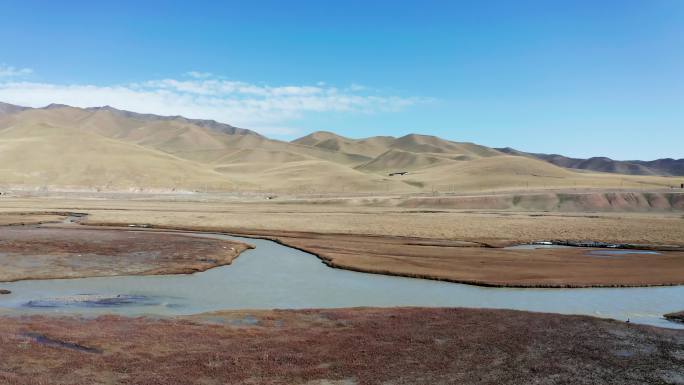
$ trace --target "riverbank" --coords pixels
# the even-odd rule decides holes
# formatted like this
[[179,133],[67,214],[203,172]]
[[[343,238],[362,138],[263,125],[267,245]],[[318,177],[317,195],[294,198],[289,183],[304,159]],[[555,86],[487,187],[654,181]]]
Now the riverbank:
[[589,317],[483,309],[370,308],[284,311],[229,311],[179,318],[126,318],[106,316],[93,319],[41,316],[1,317],[3,328],[0,334],[0,382],[15,385],[42,383],[81,384],[87,383],[170,384],[342,384],[424,383],[439,384],[599,383],[606,384],[680,383],[682,379],[684,332]]
[[[648,245],[649,253],[642,253],[632,250],[625,254],[609,254],[615,250],[578,247],[564,248],[516,249],[505,248],[506,244],[499,243],[498,248],[486,243],[370,235],[338,234],[248,229],[227,229],[203,226],[171,226],[145,225],[158,230],[168,230],[227,233],[240,236],[267,239],[315,255],[330,267],[369,273],[427,279],[493,287],[542,288],[638,287],[684,285],[684,251],[668,251],[672,248],[660,248],[656,245]],[[103,227],[123,225],[115,223],[98,223]]]
[[[624,213],[578,213],[499,211],[427,210],[383,206],[386,202],[381,198],[363,198],[290,200],[279,203],[256,201],[254,197],[237,202],[235,198],[212,195],[185,198],[180,196],[119,200],[103,195],[98,199],[37,198],[11,198],[0,200],[0,217],[25,218],[76,211],[89,214],[82,221],[87,225],[128,227],[132,225],[195,231],[210,231],[268,238],[316,255],[331,267],[375,273],[425,278],[488,286],[531,287],[605,287],[669,285],[684,284],[684,220],[678,212]],[[503,246],[551,239],[578,241],[592,240],[620,244],[639,244],[650,250],[661,250],[661,254],[588,255],[588,249],[522,250],[501,250]],[[355,205],[349,204],[348,199],[358,199]]]
[[[511,244],[427,239],[423,238],[247,229],[231,229],[203,226],[176,226],[137,224],[134,230],[122,223],[97,223],[97,226],[1,227],[0,261],[6,266],[0,274],[0,281],[128,275],[184,274],[197,272],[228,264],[249,246],[241,243],[194,237],[190,234],[162,233],[161,230],[225,233],[267,239],[313,254],[330,267],[362,272],[446,281],[480,286],[534,288],[634,287],[684,285],[684,251],[671,251],[674,247],[645,246],[651,251],[646,253],[630,250],[628,254],[614,254],[616,249],[568,248],[513,249],[502,247]],[[90,223],[89,217],[83,216],[82,221]]]
[[283,232],[272,232],[267,236],[283,244],[316,255],[330,267],[371,273],[440,280],[481,286],[502,287],[534,287],[557,288],[665,286],[684,284],[684,251],[660,251],[656,254],[608,254],[605,250],[579,247],[567,248],[513,249],[488,247],[460,242],[439,242],[423,239],[389,237]]
[[105,229],[90,230],[76,227],[64,228],[24,226],[0,226],[0,263],[3,267],[0,273],[0,282],[36,279],[77,278],[88,277],[175,274],[188,274],[230,264],[241,252],[251,247],[245,243],[214,239],[200,238],[176,234]]

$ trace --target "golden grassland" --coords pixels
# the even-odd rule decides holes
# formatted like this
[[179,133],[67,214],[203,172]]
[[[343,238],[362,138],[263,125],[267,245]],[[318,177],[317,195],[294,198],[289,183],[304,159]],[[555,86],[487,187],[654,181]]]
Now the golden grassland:
[[485,242],[525,242],[548,239],[591,240],[620,243],[684,245],[684,219],[681,211],[624,212],[546,212],[497,210],[420,209],[396,207],[384,207],[330,203],[308,203],[304,201],[291,201],[285,204],[253,199],[236,200],[232,199],[205,202],[198,200],[185,201],[133,199],[101,199],[37,198],[0,198],[0,221],[26,221],[29,217],[18,213],[33,212],[41,215],[36,220],[43,218],[42,211],[55,212],[73,211],[88,213],[87,224],[108,223],[127,224],[144,223],[162,226],[213,227],[229,230],[274,230],[394,236]]
[[[281,193],[342,192],[368,193],[469,192],[566,188],[613,188],[654,189],[680,185],[682,178],[656,175],[625,175],[610,173],[579,171],[560,167],[533,157],[512,155],[481,145],[451,141],[432,136],[412,134],[398,138],[378,137],[356,140],[329,133],[316,133],[292,142],[273,140],[253,132],[214,122],[196,121],[183,118],[136,114],[107,107],[84,109],[66,106],[34,109],[10,108],[0,112],[0,180],[3,188],[44,189],[78,189],[92,191],[143,191],[147,192],[208,191],[264,191]],[[408,175],[391,178],[389,173],[407,170]]]

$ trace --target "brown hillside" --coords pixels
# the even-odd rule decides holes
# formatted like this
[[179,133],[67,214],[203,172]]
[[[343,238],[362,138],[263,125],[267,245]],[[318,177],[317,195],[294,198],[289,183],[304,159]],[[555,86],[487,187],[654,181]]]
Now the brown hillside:
[[[27,108],[0,103],[0,177],[5,185],[17,188],[81,189],[96,190],[138,190],[153,189],[161,191],[186,190],[267,190],[285,192],[360,192],[481,191],[510,189],[597,188],[662,188],[681,184],[680,179],[652,176],[633,176],[573,171],[529,156],[510,155],[478,144],[453,142],[432,136],[412,134],[398,138],[386,137],[351,139],[327,132],[317,132],[291,142],[270,139],[251,131],[208,120],[189,119],[178,116],[161,116],[123,111],[110,107],[78,108],[55,104],[42,108]],[[388,172],[408,171],[409,175],[389,177]]]

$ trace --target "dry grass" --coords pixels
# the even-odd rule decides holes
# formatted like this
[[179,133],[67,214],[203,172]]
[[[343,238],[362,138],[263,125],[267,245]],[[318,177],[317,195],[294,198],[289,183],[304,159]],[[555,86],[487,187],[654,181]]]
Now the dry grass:
[[88,223],[143,223],[172,226],[201,226],[240,230],[258,229],[263,230],[286,230],[310,232],[399,236],[484,242],[529,241],[548,239],[595,240],[620,243],[658,244],[684,245],[684,221],[679,212],[614,213],[578,213],[518,212],[489,210],[417,209],[393,207],[355,206],[335,204],[276,204],[263,202],[226,200],[222,202],[121,200],[83,200],[48,198],[7,198],[0,200],[0,211],[7,212],[48,210],[81,211],[90,213]]
[[54,222],[60,222],[65,219],[65,215],[62,213],[55,213],[17,212],[5,211],[0,214],[0,226],[13,226],[30,225]]
[[598,256],[589,254],[592,250],[582,248],[523,250],[479,247],[458,242],[432,241],[410,238],[377,237],[265,231],[256,233],[319,256],[328,266],[357,271],[441,280],[485,286],[508,287],[611,287],[673,285],[684,284],[684,252],[661,251],[658,255],[635,254],[608,256]]
[[[31,109],[0,115],[0,164],[0,179],[4,185],[33,190],[37,188],[67,188],[94,191],[250,191],[307,192],[422,192],[435,190],[465,192],[495,191],[508,189],[585,188],[660,188],[681,184],[681,178],[581,172],[561,168],[541,160],[505,154],[491,148],[468,143],[457,143],[430,136],[408,135],[401,138],[379,137],[356,141],[330,134],[315,134],[294,143],[273,140],[245,131],[233,135],[231,127],[210,128],[207,124],[178,117],[167,118],[137,115],[111,109],[86,109],[54,106],[48,109]],[[388,172],[411,170],[405,177],[389,177]]]

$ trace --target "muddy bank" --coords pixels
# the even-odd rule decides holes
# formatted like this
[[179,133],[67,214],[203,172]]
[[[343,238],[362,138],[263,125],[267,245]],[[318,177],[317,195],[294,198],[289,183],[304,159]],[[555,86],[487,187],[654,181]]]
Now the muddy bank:
[[92,319],[44,317],[1,317],[0,382],[13,385],[43,383],[75,384],[96,383],[161,384],[355,384],[416,383],[447,384],[594,383],[624,385],[650,383],[678,383],[682,378],[681,369],[684,365],[684,332],[629,324],[583,316],[569,316],[500,310],[395,308],[282,311],[246,311],[213,313],[179,319],[132,319],[109,316]]
[[207,270],[215,267],[230,264],[241,252],[251,246],[241,243],[222,240],[191,237],[178,234],[166,234],[150,232],[140,232],[121,230],[72,228],[0,227],[0,265],[4,267],[0,271],[0,280],[5,282],[32,279],[76,278],[85,277],[129,275],[184,274]]
[[664,317],[669,320],[676,322],[683,322],[684,324],[684,311],[680,311],[682,312],[678,312],[666,314],[665,313]]

